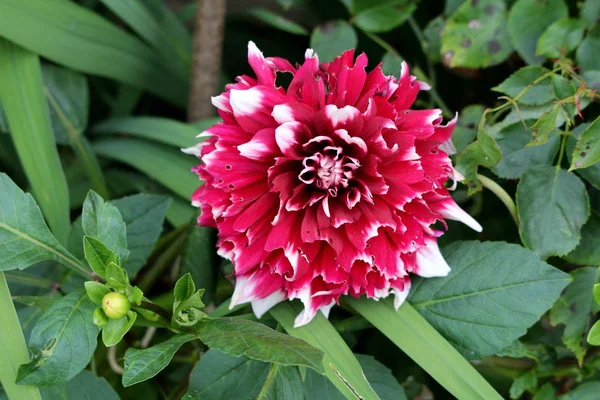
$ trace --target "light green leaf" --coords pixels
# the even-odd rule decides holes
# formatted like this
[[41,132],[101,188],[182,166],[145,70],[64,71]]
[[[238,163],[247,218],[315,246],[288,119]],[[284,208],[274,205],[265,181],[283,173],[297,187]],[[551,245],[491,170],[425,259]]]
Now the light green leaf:
[[[600,189],[600,164],[596,163],[588,167],[574,170],[576,173],[583,178],[593,186],[598,189]],[[582,132],[583,132],[590,126],[590,122],[581,124],[571,131],[571,135],[567,137],[566,149],[566,153],[568,161],[572,166],[572,156],[578,139]]]
[[479,359],[495,353],[511,344],[515,340],[526,333],[527,329],[537,321],[542,314],[550,308],[570,280],[568,275],[540,260],[536,254],[520,246],[503,242],[484,242],[469,241],[452,243],[441,251],[452,270],[447,277],[438,279],[414,278],[409,301],[426,319],[468,359]]
[[587,342],[592,345],[596,346],[600,346],[600,321],[596,321],[590,330],[587,337]]
[[358,361],[340,335],[326,318],[319,312],[309,324],[294,329],[294,321],[300,310],[297,304],[292,305],[288,302],[283,302],[272,308],[269,312],[289,334],[305,341],[324,352],[323,363],[325,367],[325,376],[349,399],[362,398],[366,400],[379,398],[366,379]]
[[[0,37],[0,100],[10,128],[10,132],[22,166],[32,189],[32,193],[40,205],[50,228],[61,243],[66,244],[70,225],[69,204],[69,191],[57,150],[43,90],[42,74],[38,56]],[[7,6],[3,2],[0,6],[0,36],[5,25],[3,20],[6,16],[3,9]]]
[[86,260],[94,272],[101,277],[106,277],[106,268],[111,262],[119,264],[119,260],[118,256],[104,244],[104,243],[93,237],[85,235],[83,241],[83,247]]
[[521,57],[529,64],[541,65],[545,58],[541,56],[535,56],[536,48],[539,38],[553,22],[568,17],[568,9],[563,0],[550,0],[542,2],[535,0],[518,0],[510,10],[508,18],[508,31],[513,45]]
[[533,398],[533,400],[555,400],[556,398],[555,392],[554,388],[551,383],[545,383],[535,394]]
[[319,57],[319,61],[328,63],[345,51],[356,47],[358,39],[353,27],[343,20],[337,21],[330,21],[316,27],[313,31],[310,38],[310,46]]
[[44,400],[73,400],[77,399],[94,400],[119,400],[118,394],[103,377],[97,377],[91,372],[84,370],[66,384],[47,388],[41,390]]
[[129,284],[127,273],[124,269],[114,262],[109,262],[106,267],[105,276],[106,282],[106,286],[110,287],[118,291],[123,291],[127,289]]
[[219,259],[214,250],[216,242],[216,237],[214,229],[193,224],[189,229],[189,233],[186,245],[181,255],[180,270],[180,274],[190,273],[194,281],[198,286],[205,289],[203,297],[205,303],[210,304],[213,300],[215,295],[217,279],[216,269],[219,263]]
[[530,141],[530,132],[525,128],[524,124],[529,125],[533,125],[533,120],[525,120],[527,121],[513,123],[502,129],[493,136],[502,153],[502,159],[492,170],[497,176],[507,179],[519,179],[529,168],[541,165],[547,165],[551,164],[557,152],[560,141],[557,130],[551,134],[549,139],[545,144],[537,146],[526,146]]
[[252,8],[246,12],[246,13],[269,26],[287,33],[298,35],[308,36],[309,32],[303,27],[295,22],[288,19],[274,12],[264,8]]
[[126,226],[118,209],[113,205],[105,201],[97,193],[90,191],[83,205],[82,218],[82,225],[84,233],[102,242],[108,248],[119,256],[121,262],[125,262],[129,255],[129,251],[127,247]]
[[40,210],[31,195],[24,193],[5,173],[0,173],[0,258],[4,261],[0,266],[0,271],[15,269],[23,269],[44,260],[54,260],[86,276],[90,276],[90,271],[63,247],[51,233],[45,223]]
[[355,25],[364,30],[370,32],[387,32],[400,26],[413,14],[417,7],[415,1],[411,0],[397,0],[392,2],[380,2],[374,7],[372,7],[355,15],[352,20]]
[[441,50],[443,62],[451,68],[458,67],[473,68],[486,67],[498,64],[504,61],[513,51],[506,28],[506,18],[505,5],[502,0],[469,0],[464,2],[448,20],[442,32],[442,41]]
[[584,31],[584,26],[579,20],[572,18],[567,18],[556,21],[546,29],[537,42],[536,55],[542,55],[551,58],[560,58],[562,53],[567,54],[576,49],[583,37]]
[[33,355],[31,362],[20,366],[17,379],[18,383],[39,386],[52,386],[65,383],[81,372],[89,363],[96,348],[99,329],[93,324],[92,317],[95,306],[84,292],[74,292],[65,296],[44,311],[34,327],[28,344]]
[[600,214],[593,210],[592,209],[590,217],[581,230],[581,239],[576,248],[565,256],[563,258],[569,262],[580,265],[600,265],[600,246],[598,246],[600,239]]
[[221,318],[213,320],[207,320],[197,327],[197,337],[208,346],[235,356],[245,355],[256,360],[284,365],[295,365],[309,367],[323,373],[323,352],[302,340],[278,332],[260,323],[247,320],[230,318]]
[[572,155],[572,160],[570,170],[571,170],[589,167],[600,161],[600,117],[597,117],[579,136]]
[[554,255],[562,256],[574,249],[580,240],[580,231],[590,214],[588,196],[583,183],[576,175],[552,166],[537,166],[525,172],[517,188],[516,199],[520,223],[519,228],[520,235],[524,244],[544,258]]
[[483,166],[489,168],[493,167],[500,161],[502,154],[498,145],[492,137],[484,130],[479,130],[477,134],[477,140],[465,147],[463,151],[458,154],[456,168],[464,175],[465,179],[463,183],[469,187],[469,194],[480,190],[482,186],[477,176],[478,167]]
[[[187,100],[187,82],[171,74],[160,56],[138,39],[112,24],[99,15],[71,1],[49,2],[34,0],[5,0],[0,5],[0,35],[52,61],[78,71],[117,80],[148,91],[178,106],[184,106]],[[22,30],[27,25],[30,29]]]
[[137,313],[133,312],[129,312],[128,315],[123,317],[119,319],[109,319],[107,324],[103,327],[102,332],[102,340],[106,347],[110,347],[115,345],[119,343],[127,332],[131,329],[137,317]]
[[179,300],[174,301],[173,306],[172,326],[193,326],[199,323],[199,322],[208,318],[207,314],[202,311],[205,305],[202,300],[204,289],[200,289],[187,299],[179,301]]
[[195,286],[194,282],[190,273],[188,273],[183,276],[179,278],[175,285],[174,290],[174,297],[175,301],[179,301],[180,302],[188,299],[194,294],[195,290]]
[[593,296],[593,290],[594,284],[600,282],[600,269],[597,267],[584,267],[576,270],[571,273],[573,280],[552,308],[550,312],[550,320],[553,325],[564,324],[565,328],[562,337],[562,342],[573,352],[581,366],[586,353],[586,349],[583,345],[584,335],[590,321],[590,315],[595,307]]
[[175,354],[182,345],[194,339],[194,335],[190,334],[180,334],[170,338],[166,341],[146,349],[139,349],[129,348],[125,354],[125,370],[122,379],[123,386],[128,387],[154,377],[168,365]]
[[576,54],[576,62],[582,72],[586,72],[594,70],[600,70],[600,59],[597,55],[600,51],[600,29],[598,28],[588,32],[586,36],[577,49]]
[[559,106],[555,105],[548,111],[542,114],[538,120],[531,126],[531,140],[528,145],[533,146],[541,145],[546,143],[551,132],[555,130],[557,126],[557,120],[559,116],[560,110]]
[[533,82],[539,79],[550,71],[546,68],[538,66],[527,66],[520,69],[511,75],[499,85],[491,89],[495,91],[502,93],[510,97],[515,97],[524,90],[528,88],[524,95],[517,101],[520,103],[530,105],[540,105],[550,102],[553,98],[552,88],[550,76],[542,80],[531,86]]
[[535,371],[531,370],[523,374],[513,381],[510,388],[510,399],[518,399],[526,392],[534,393],[537,389],[538,381]]
[[86,281],[85,284],[85,289],[87,294],[91,301],[97,304],[101,304],[103,299],[106,294],[110,293],[110,289],[101,283],[94,281]]
[[183,400],[223,399],[234,400],[244,400],[257,397],[269,371],[269,364],[253,360],[245,356],[235,357],[211,348],[200,360],[191,372],[188,392],[183,396]]
[[304,400],[305,398],[303,391],[303,380],[297,367],[287,366],[283,366],[276,364],[271,364],[270,370],[265,383],[259,395],[258,394],[257,400]]

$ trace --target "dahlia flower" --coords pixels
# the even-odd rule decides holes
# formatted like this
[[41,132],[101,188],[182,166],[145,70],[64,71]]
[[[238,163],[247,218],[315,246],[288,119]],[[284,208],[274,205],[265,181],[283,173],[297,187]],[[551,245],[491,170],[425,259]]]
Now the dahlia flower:
[[[307,50],[303,64],[295,66],[283,58],[265,58],[253,42],[249,42],[248,61],[257,78],[243,75],[212,101],[223,121],[200,134],[207,139],[195,147],[183,150],[199,157],[202,164],[193,169],[205,183],[192,195],[193,204],[202,208],[198,223],[218,229],[218,253],[233,263],[236,283],[231,305],[249,302],[258,318],[275,304],[287,299],[300,299],[305,307],[294,322],[297,327],[311,322],[319,309],[326,317],[341,295],[365,296],[378,300],[394,293],[396,310],[408,296],[411,274],[427,277],[446,276],[450,269],[439,251],[436,239],[443,233],[432,226],[438,221],[445,227],[444,219],[460,220],[479,232],[482,227],[455,203],[445,186],[446,181],[460,179],[447,153],[453,149],[450,137],[456,122],[456,117],[443,126],[440,109],[414,110],[410,108],[420,91],[430,88],[410,75],[407,64],[403,63],[399,78],[384,75],[380,66],[366,73],[367,57],[364,53],[355,58],[352,49],[328,63],[320,63],[312,49]],[[277,73],[292,74],[288,88],[277,85]]]

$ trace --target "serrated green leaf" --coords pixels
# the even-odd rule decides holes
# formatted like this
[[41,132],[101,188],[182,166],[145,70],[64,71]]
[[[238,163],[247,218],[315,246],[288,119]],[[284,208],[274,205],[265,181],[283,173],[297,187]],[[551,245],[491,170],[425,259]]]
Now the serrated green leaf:
[[539,364],[543,363],[549,356],[547,348],[541,344],[524,344],[520,341],[516,340],[509,346],[497,352],[496,355],[501,357],[522,358],[528,358],[535,361]]
[[101,400],[119,400],[119,395],[103,377],[96,376],[90,371],[84,370],[66,384],[42,389],[41,391],[44,400],[68,400],[72,399]]
[[58,241],[50,232],[43,218],[40,210],[31,195],[24,193],[5,173],[0,173],[0,258],[4,260],[0,266],[0,271],[16,269],[24,269],[43,260],[54,260],[86,276],[90,275],[90,271],[61,245]]
[[166,341],[146,349],[139,349],[129,348],[125,354],[125,370],[122,377],[122,382],[123,386],[128,387],[152,378],[165,368],[182,345],[194,339],[194,335],[190,334],[180,334],[170,338]]
[[538,380],[535,371],[531,370],[523,374],[513,381],[510,388],[510,399],[518,399],[526,392],[534,393],[537,388]]
[[565,328],[562,336],[562,340],[569,349],[573,351],[580,365],[583,361],[586,351],[582,344],[584,337],[590,318],[590,314],[594,305],[593,292],[593,286],[600,281],[600,269],[597,267],[584,267],[576,270],[571,273],[573,280],[552,308],[550,312],[550,320],[553,325],[564,324]]
[[253,360],[245,356],[235,357],[214,349],[209,349],[195,366],[190,375],[190,384],[187,393],[183,396],[183,400],[223,399],[234,400],[246,400],[257,396],[267,376],[269,369],[269,364]]
[[45,310],[33,329],[28,344],[33,355],[30,363],[20,366],[18,374],[18,383],[39,386],[52,386],[65,383],[82,371],[90,361],[96,347],[99,329],[94,325],[91,317],[94,311],[95,306],[84,292],[75,292],[67,295]]
[[596,245],[600,242],[600,214],[593,210],[592,209],[590,218],[588,220],[581,229],[581,239],[576,248],[565,256],[563,258],[569,262],[580,265],[600,265],[600,246]]
[[541,56],[535,56],[536,48],[539,38],[544,32],[553,22],[568,17],[568,10],[566,5],[563,0],[550,0],[542,2],[535,0],[519,0],[511,7],[508,17],[508,31],[513,45],[521,57],[529,64],[539,65],[543,62],[545,58]]
[[118,256],[101,241],[93,237],[85,235],[83,241],[83,246],[85,258],[92,269],[97,275],[104,278],[106,275],[106,268],[110,262],[116,263],[120,262]]
[[106,347],[110,347],[115,345],[119,343],[127,332],[131,329],[138,315],[134,312],[129,312],[128,315],[118,319],[108,319],[108,323],[103,327],[102,332],[102,341]]
[[499,85],[491,89],[495,91],[502,93],[510,97],[515,97],[528,87],[528,90],[520,98],[517,102],[528,105],[539,105],[547,103],[551,101],[553,97],[551,81],[550,76],[540,81],[533,86],[532,83],[546,74],[549,70],[539,66],[527,66],[520,69],[511,75]]
[[572,18],[566,18],[554,22],[546,29],[537,42],[536,55],[542,55],[549,58],[560,58],[562,53],[567,54],[576,49],[583,37],[584,31],[584,26],[579,20]]
[[252,8],[246,12],[246,13],[267,25],[284,32],[290,33],[296,35],[301,35],[306,36],[310,33],[305,28],[295,22],[269,10],[264,8]]
[[393,30],[401,25],[413,14],[417,7],[413,0],[398,0],[391,2],[379,2],[376,6],[360,12],[353,17],[352,22],[357,26],[365,31],[378,33]]
[[85,289],[87,294],[91,301],[97,304],[101,304],[104,296],[110,292],[110,289],[101,283],[94,281],[86,281],[85,284]]
[[468,359],[480,359],[505,348],[518,338],[550,308],[570,279],[568,275],[540,260],[536,254],[520,246],[503,242],[484,242],[469,241],[454,243],[441,250],[452,270],[446,278],[436,279],[414,278],[409,302]]
[[560,113],[560,109],[558,105],[551,107],[550,111],[543,113],[537,121],[530,127],[531,131],[532,138],[528,145],[531,146],[536,146],[541,145],[546,143],[551,132],[555,130],[557,126],[557,119]]
[[516,199],[519,217],[519,230],[521,238],[524,244],[544,258],[554,255],[562,256],[574,249],[579,242],[581,228],[590,216],[588,196],[582,181],[574,174],[552,166],[537,166],[525,172],[517,188]]
[[304,400],[303,382],[299,371],[297,367],[287,366],[283,366],[276,364],[271,364],[270,370],[265,383],[256,400]]
[[441,50],[443,63],[452,68],[457,67],[473,68],[486,67],[498,64],[504,61],[513,51],[506,28],[506,18],[505,3],[501,0],[469,0],[464,2],[452,15],[448,20],[442,32],[442,41]]
[[[596,188],[600,190],[600,164],[597,163],[586,168],[576,169],[575,172]],[[572,164],[572,155],[574,151],[578,138],[585,129],[590,126],[590,122],[581,124],[571,131],[571,134],[567,137],[566,148],[566,153],[569,164]]]
[[323,373],[323,352],[302,340],[278,332],[260,323],[247,320],[230,318],[222,318],[213,320],[207,320],[197,327],[197,337],[208,346],[235,356],[245,355],[256,360],[284,365],[291,365],[304,366],[314,369],[319,372]]
[[597,117],[579,136],[572,155],[572,160],[570,170],[585,168],[589,167],[600,161],[600,117]]
[[488,133],[483,130],[479,130],[477,134],[477,140],[466,147],[462,152],[458,154],[456,168],[464,175],[465,179],[463,183],[467,185],[469,189],[469,193],[475,192],[481,189],[482,185],[477,176],[478,167],[483,166],[489,168],[493,167],[500,161],[502,154],[498,145],[492,137]]
[[310,41],[310,46],[315,52],[319,56],[319,60],[323,62],[329,62],[345,51],[356,47],[358,39],[353,27],[346,22],[339,19],[339,21],[331,21],[317,26],[311,34]]
[[188,299],[194,294],[195,290],[195,285],[192,278],[191,274],[188,273],[183,276],[179,278],[175,285],[174,290],[174,297],[175,301],[183,301]]

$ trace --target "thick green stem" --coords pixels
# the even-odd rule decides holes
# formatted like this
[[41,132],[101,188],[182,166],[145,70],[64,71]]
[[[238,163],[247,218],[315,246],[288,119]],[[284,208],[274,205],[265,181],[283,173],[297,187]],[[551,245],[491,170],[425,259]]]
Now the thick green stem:
[[508,210],[517,226],[519,226],[519,222],[517,209],[515,203],[507,192],[499,185],[494,181],[482,175],[477,174],[477,177],[485,188],[489,190],[493,193],[501,200]]
[[9,399],[12,400],[41,400],[41,396],[39,390],[35,387],[16,384],[17,373],[20,365],[30,362],[29,354],[19,321],[4,274],[0,271],[0,382]]

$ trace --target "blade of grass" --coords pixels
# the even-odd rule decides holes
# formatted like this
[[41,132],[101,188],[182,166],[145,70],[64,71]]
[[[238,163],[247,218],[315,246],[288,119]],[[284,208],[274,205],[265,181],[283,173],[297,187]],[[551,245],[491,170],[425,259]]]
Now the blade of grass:
[[370,322],[432,376],[439,383],[443,386],[458,399],[478,399],[493,400],[502,398],[494,389],[457,350],[430,325],[407,301],[396,312],[389,299],[377,302],[372,300],[347,298],[346,300],[356,311]]
[[188,81],[170,72],[161,56],[134,36],[125,32],[95,13],[71,1],[19,0],[3,0],[0,4],[0,35],[20,45],[57,63],[76,70],[117,80],[148,91],[178,106],[184,106],[187,99]]
[[41,400],[41,396],[39,390],[35,387],[16,384],[17,373],[20,365],[30,362],[29,354],[21,327],[12,299],[4,274],[0,271],[0,378],[0,382],[9,399],[24,400]]
[[60,242],[66,245],[70,226],[69,203],[69,195],[66,178],[59,158],[44,93],[40,62],[38,56],[12,43],[0,38],[0,98],[8,121],[13,142],[32,188],[32,192],[41,208],[50,228]]
[[294,329],[294,321],[299,311],[298,305],[287,302],[282,302],[270,310],[270,314],[277,320],[290,335],[299,338],[320,349],[325,353],[324,360],[326,375],[335,386],[349,399],[380,399],[374,391],[366,379],[358,361],[342,338],[328,320],[320,313],[307,325]]

